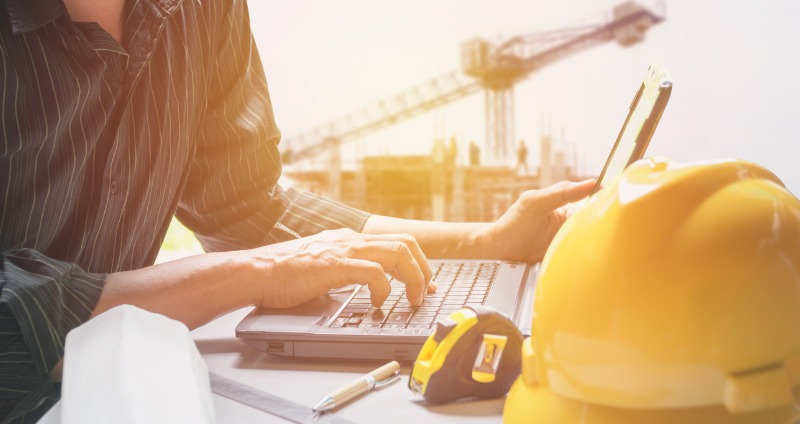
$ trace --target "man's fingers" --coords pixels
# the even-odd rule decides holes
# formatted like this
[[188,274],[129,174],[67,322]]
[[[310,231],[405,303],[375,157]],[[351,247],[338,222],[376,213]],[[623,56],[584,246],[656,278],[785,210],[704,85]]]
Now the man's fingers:
[[426,256],[425,256],[416,240],[413,236],[406,234],[386,234],[384,235],[368,235],[368,240],[373,241],[384,240],[398,241],[402,242],[407,246],[414,257],[422,272],[426,282],[430,282],[432,278],[432,271]]
[[546,213],[561,207],[569,203],[583,199],[590,194],[596,182],[592,179],[579,182],[574,182],[562,181],[546,188],[527,192],[523,195],[529,208],[537,212]]
[[367,285],[371,294],[370,298],[373,305],[380,307],[389,296],[391,289],[389,281],[383,268],[380,264],[372,261],[360,259],[351,259],[344,260],[347,274],[346,279],[350,282]]
[[[436,286],[431,283],[432,277],[432,271],[426,257],[413,236],[404,234],[388,234],[378,235],[360,234],[344,231],[336,231],[328,234],[334,241],[348,245],[345,257],[358,262],[345,262],[352,266],[363,261],[373,263],[385,273],[390,274],[406,286],[406,297],[413,306],[421,304],[426,292],[432,292],[436,290]],[[372,300],[374,305],[379,306],[389,294],[390,288],[388,284],[381,288],[379,282],[372,282],[380,292],[373,292]],[[382,280],[387,280],[384,274]],[[371,292],[374,287],[370,285]]]
[[398,240],[376,240],[365,244],[358,254],[358,258],[378,263],[382,266],[385,272],[391,274],[406,285],[406,297],[412,305],[418,305],[422,302],[428,283],[418,262],[406,244]]

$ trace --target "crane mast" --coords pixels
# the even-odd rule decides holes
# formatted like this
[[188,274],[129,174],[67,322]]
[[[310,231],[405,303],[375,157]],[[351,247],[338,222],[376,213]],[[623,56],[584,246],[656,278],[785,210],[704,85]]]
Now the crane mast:
[[451,72],[423,83],[297,136],[286,139],[283,145],[283,162],[289,164],[311,158],[331,149],[335,152],[332,166],[341,161],[336,156],[341,143],[350,141],[484,90],[485,94],[486,142],[490,163],[506,163],[514,142],[514,86],[535,71],[564,58],[605,42],[614,41],[625,47],[641,42],[650,27],[665,20],[663,1],[658,0],[647,6],[629,0],[616,6],[594,22],[568,28],[514,37],[498,45],[478,38],[463,43],[461,47],[461,70]]

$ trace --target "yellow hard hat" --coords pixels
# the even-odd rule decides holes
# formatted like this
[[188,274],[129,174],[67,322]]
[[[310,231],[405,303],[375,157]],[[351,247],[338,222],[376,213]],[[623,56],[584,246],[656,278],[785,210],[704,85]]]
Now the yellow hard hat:
[[522,374],[509,391],[504,410],[504,421],[512,423],[793,423],[800,418],[800,203],[771,172],[753,163],[731,160],[678,165],[662,158],[641,160],[631,165],[617,182],[599,192],[564,224],[544,258],[536,292],[532,333],[522,346]]

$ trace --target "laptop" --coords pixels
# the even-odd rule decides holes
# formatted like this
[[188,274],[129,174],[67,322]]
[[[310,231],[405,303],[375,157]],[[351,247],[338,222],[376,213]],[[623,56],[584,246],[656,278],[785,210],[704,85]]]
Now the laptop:
[[[413,361],[438,321],[463,307],[484,305],[492,307],[510,318],[525,335],[530,334],[535,286],[540,264],[485,260],[430,260],[437,292],[427,295],[420,307],[413,307],[405,297],[404,284],[391,280],[392,292],[380,308],[371,305],[368,287],[357,285],[344,289],[339,289],[295,307],[283,309],[256,308],[239,323],[236,329],[236,336],[253,348],[273,355],[300,358]],[[661,64],[655,63],[649,66],[645,77],[632,102],[627,116],[601,174],[596,189],[611,184],[629,164],[642,157],[669,98],[672,83]]]

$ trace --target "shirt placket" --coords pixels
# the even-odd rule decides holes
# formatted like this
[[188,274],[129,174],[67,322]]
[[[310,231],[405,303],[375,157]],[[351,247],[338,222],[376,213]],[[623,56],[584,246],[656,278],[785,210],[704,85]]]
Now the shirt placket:
[[98,54],[118,77],[120,94],[112,116],[102,138],[111,141],[104,167],[102,191],[96,211],[95,225],[92,229],[90,239],[94,244],[94,248],[86,251],[90,265],[98,259],[97,255],[111,256],[112,270],[117,270],[119,263],[116,234],[120,227],[127,199],[128,177],[132,171],[133,158],[123,157],[121,152],[129,152],[128,143],[138,142],[126,136],[124,120],[137,119],[129,116],[129,111],[143,72],[157,44],[167,16],[159,6],[146,1],[141,1],[136,5],[141,9],[136,11],[137,22],[129,24],[135,32],[126,36],[127,46],[127,54],[121,54],[117,51],[97,50]]

